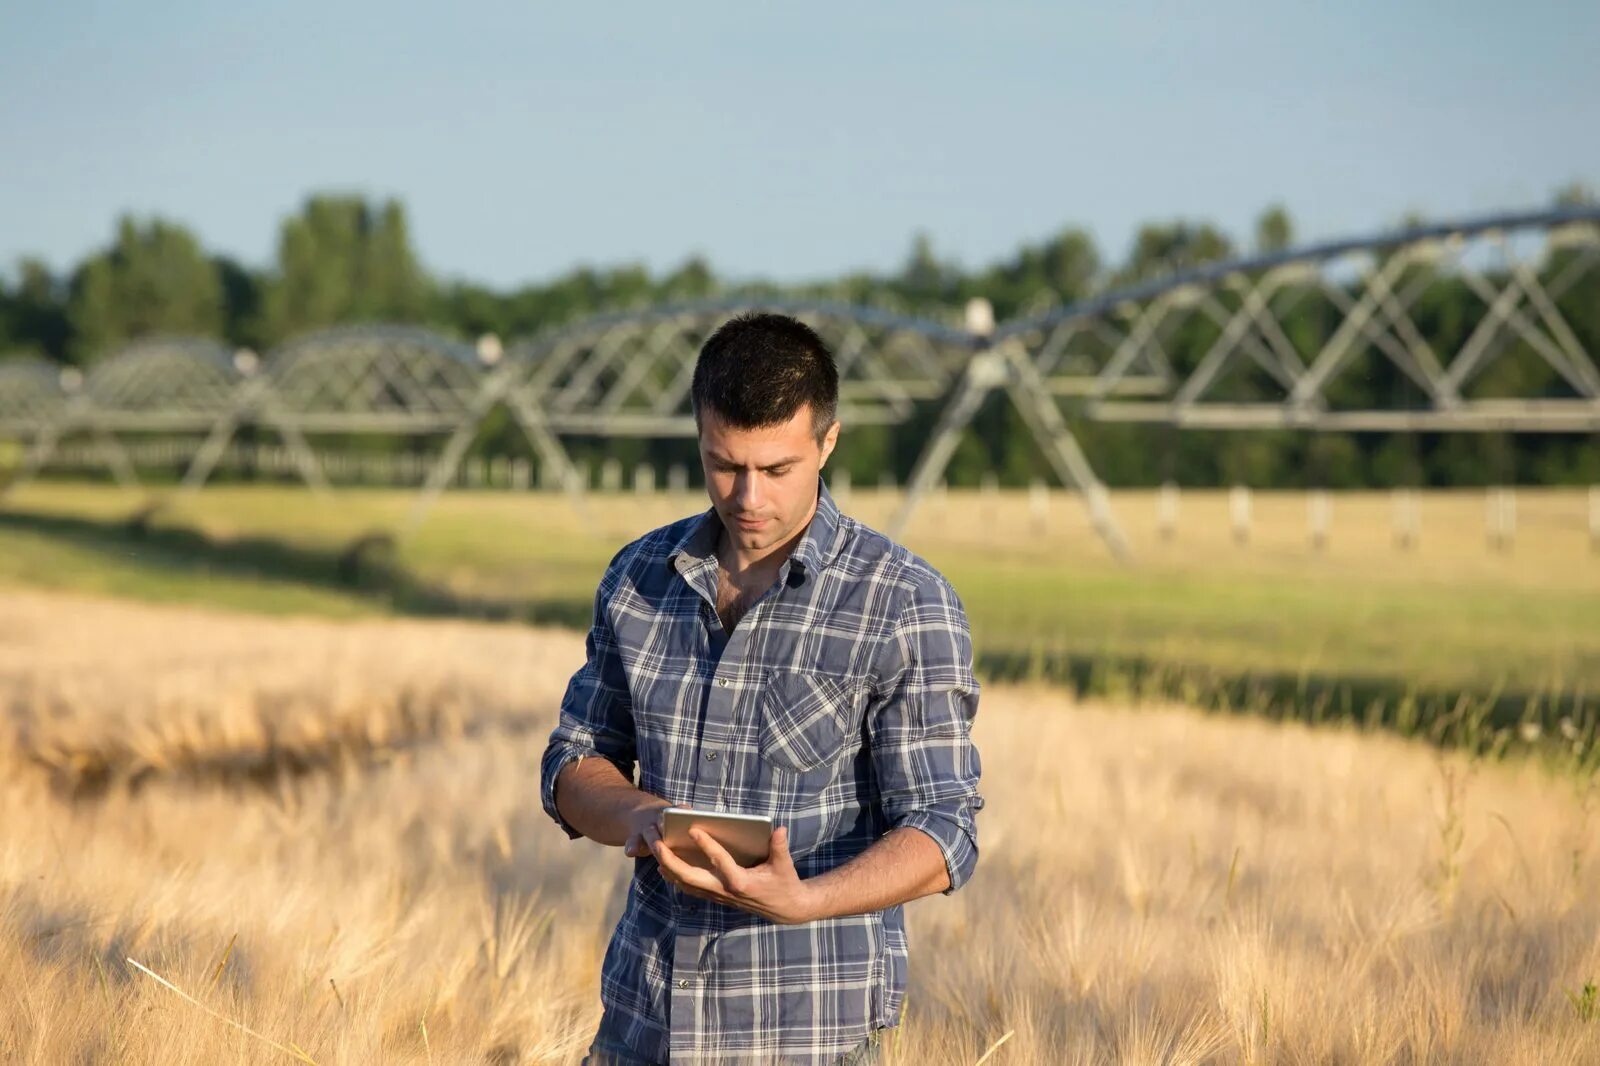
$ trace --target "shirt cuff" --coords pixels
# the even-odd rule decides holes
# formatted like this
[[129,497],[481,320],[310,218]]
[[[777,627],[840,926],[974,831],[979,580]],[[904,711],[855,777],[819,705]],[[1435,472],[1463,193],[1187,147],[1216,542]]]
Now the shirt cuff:
[[921,830],[933,839],[940,849],[945,861],[949,884],[941,893],[950,896],[970,878],[977,861],[977,849],[974,831],[955,817],[943,812],[927,810],[909,812],[894,823],[894,828],[911,827]]
[[584,835],[568,823],[560,814],[555,801],[557,779],[565,768],[578,762],[587,757],[594,757],[599,754],[595,750],[566,743],[557,743],[550,746],[543,756],[541,770],[541,797],[544,810],[567,835],[569,839],[575,839]]

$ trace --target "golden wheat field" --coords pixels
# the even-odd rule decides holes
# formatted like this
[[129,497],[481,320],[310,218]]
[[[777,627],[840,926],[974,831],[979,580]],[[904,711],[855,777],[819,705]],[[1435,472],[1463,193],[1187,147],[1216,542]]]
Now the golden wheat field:
[[[581,634],[459,622],[283,620],[0,588],[0,1060],[33,1063],[576,1063],[598,1023],[598,968],[630,866],[617,850],[565,839],[539,809],[537,765],[564,683],[583,655]],[[979,869],[962,892],[911,903],[912,982],[905,1021],[886,1047],[889,1064],[987,1063],[1600,1063],[1600,848],[1597,785],[1521,763],[1476,763],[1391,737],[1200,715],[1177,707],[1077,705],[1053,690],[987,688],[975,730],[985,769]]]

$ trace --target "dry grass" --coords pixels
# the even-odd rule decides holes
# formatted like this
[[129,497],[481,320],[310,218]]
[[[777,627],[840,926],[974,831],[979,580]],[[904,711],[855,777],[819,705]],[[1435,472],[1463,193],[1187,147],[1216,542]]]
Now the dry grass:
[[[579,635],[457,623],[271,621],[188,609],[137,607],[76,597],[6,592],[0,633],[0,1062],[574,1063],[597,1023],[598,966],[627,870],[617,851],[565,840],[538,809],[537,761],[560,691],[583,652]],[[1054,692],[993,688],[984,698],[977,732],[985,767],[981,865],[964,891],[911,905],[913,983],[907,1020],[890,1044],[890,1063],[1043,1063],[1600,1062],[1600,1019],[1584,1020],[1582,986],[1600,979],[1600,852],[1595,785],[1520,765],[1475,764],[1388,737],[1201,716],[1181,709],[1071,706]],[[203,1009],[126,963],[130,957],[175,984]]]

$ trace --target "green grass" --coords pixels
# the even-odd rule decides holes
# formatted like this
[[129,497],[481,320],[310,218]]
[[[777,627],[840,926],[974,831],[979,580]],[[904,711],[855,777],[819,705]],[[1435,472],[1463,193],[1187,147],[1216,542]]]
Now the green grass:
[[368,615],[386,610],[383,604],[359,595],[242,571],[218,573],[157,548],[130,542],[111,549],[26,530],[0,527],[0,583],[128,598],[153,602],[198,604],[277,615],[305,614],[341,618]]
[[[947,574],[967,606],[982,664],[988,675],[1067,677],[1084,689],[1148,683],[1197,697],[1243,703],[1258,689],[1275,699],[1401,700],[1407,694],[1496,696],[1512,705],[1535,697],[1568,705],[1600,694],[1600,566],[1567,523],[1564,501],[1525,503],[1526,535],[1515,556],[1490,557],[1468,525],[1480,504],[1441,496],[1435,508],[1448,518],[1427,555],[1397,556],[1380,535],[1328,556],[1304,551],[1291,513],[1273,519],[1265,502],[1259,540],[1246,549],[1219,543],[1141,544],[1138,564],[1119,567],[1070,522],[1047,535],[1028,535],[1024,522],[989,516],[974,497],[952,497],[944,520],[916,525],[907,541]],[[614,550],[632,536],[704,505],[694,498],[595,498],[581,518],[563,499],[535,494],[472,492],[447,495],[416,533],[393,546],[378,540],[356,559],[349,546],[362,535],[400,528],[412,497],[405,492],[346,490],[328,502],[293,487],[215,487],[129,522],[147,503],[139,493],[91,485],[39,484],[20,490],[0,510],[0,580],[155,600],[209,603],[252,610],[346,615],[375,612],[455,613],[582,625],[597,579]],[[864,520],[882,520],[863,499]],[[1357,515],[1358,532],[1378,520]]]
[[1033,645],[1119,660],[1138,659],[1187,664],[1236,673],[1245,671],[1397,678],[1418,686],[1529,687],[1587,682],[1600,693],[1600,601],[1587,589],[1508,590],[1466,583],[1442,588],[1422,584],[1364,583],[1307,575],[1292,579],[1187,570],[1131,570],[1061,565],[1045,571],[1011,560],[987,560],[959,553],[936,561],[961,593],[981,642],[995,648]]

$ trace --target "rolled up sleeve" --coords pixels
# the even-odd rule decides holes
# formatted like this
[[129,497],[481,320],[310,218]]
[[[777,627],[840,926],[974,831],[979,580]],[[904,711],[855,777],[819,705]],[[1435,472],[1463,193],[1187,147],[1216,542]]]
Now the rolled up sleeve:
[[932,572],[918,580],[879,655],[880,700],[869,717],[869,737],[882,807],[891,827],[911,826],[923,831],[940,846],[950,881],[943,894],[951,894],[970,878],[978,858],[976,814],[985,803],[978,789],[982,765],[970,733],[981,691],[973,673],[971,631],[958,597],[942,577]]
[[609,759],[628,780],[633,780],[636,757],[634,725],[628,685],[605,604],[619,574],[619,560],[614,558],[596,592],[592,624],[586,638],[586,661],[571,678],[562,701],[559,720],[550,737],[541,761],[541,794],[544,810],[571,839],[583,835],[561,816],[555,803],[556,783],[563,769],[582,758],[596,756]]

